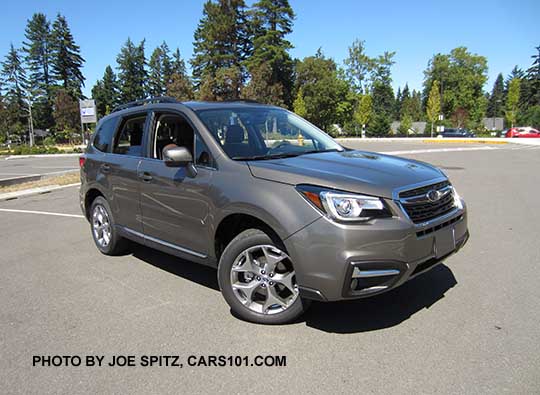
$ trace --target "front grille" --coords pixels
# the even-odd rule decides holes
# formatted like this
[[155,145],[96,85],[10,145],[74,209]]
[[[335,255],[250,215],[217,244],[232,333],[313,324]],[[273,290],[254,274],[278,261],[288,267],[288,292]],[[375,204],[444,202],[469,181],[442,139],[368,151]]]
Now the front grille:
[[[418,201],[407,201],[407,198],[416,197],[425,195],[432,190],[440,190],[444,188],[447,189],[451,184],[447,181],[430,185],[403,192],[399,194],[404,209],[411,220],[416,224],[426,222],[437,218],[450,212],[455,208],[453,192],[448,193],[437,201],[433,202],[426,199],[421,199]],[[410,200],[417,200],[416,198]]]
[[410,190],[405,191],[399,193],[399,198],[406,198],[415,196],[424,195],[428,192],[433,189],[438,190],[450,185],[450,182],[446,180],[438,183],[425,186]]

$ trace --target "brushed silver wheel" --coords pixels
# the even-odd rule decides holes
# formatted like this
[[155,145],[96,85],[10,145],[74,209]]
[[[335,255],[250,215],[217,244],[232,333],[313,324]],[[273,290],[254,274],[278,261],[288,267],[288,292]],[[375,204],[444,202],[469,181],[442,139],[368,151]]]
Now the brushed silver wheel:
[[299,293],[294,270],[289,256],[277,247],[270,245],[256,245],[241,252],[234,261],[230,273],[230,280],[234,295],[245,307],[257,313],[268,315],[279,313],[288,309],[298,297]]
[[94,206],[92,217],[92,230],[93,230],[96,242],[102,247],[104,248],[108,246],[110,242],[112,237],[111,222],[108,214],[106,209],[101,205],[99,204]]

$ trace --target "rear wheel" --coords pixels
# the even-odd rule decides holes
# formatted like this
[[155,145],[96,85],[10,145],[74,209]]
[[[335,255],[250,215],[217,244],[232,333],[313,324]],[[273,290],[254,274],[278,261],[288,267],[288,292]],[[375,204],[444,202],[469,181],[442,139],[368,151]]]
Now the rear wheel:
[[91,216],[90,218],[92,234],[95,243],[100,252],[107,255],[118,255],[125,251],[127,246],[127,241],[118,235],[118,233],[114,225],[114,221],[109,204],[103,197],[99,196],[92,203],[90,211]]
[[309,302],[300,297],[294,268],[291,259],[281,246],[277,246],[268,235],[257,229],[249,229],[240,234],[230,242],[221,257],[218,272],[218,279],[223,296],[231,308],[237,315],[246,320],[258,323],[271,324],[280,324],[292,321],[298,317],[307,309]]

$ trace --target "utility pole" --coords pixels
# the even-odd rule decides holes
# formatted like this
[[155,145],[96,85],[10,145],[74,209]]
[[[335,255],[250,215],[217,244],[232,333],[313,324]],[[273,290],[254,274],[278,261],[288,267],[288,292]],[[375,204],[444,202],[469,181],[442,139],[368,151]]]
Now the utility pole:
[[29,118],[28,116],[29,124],[29,143],[30,147],[33,147],[34,143],[34,130],[33,123],[32,106],[30,101],[28,101],[28,106]]

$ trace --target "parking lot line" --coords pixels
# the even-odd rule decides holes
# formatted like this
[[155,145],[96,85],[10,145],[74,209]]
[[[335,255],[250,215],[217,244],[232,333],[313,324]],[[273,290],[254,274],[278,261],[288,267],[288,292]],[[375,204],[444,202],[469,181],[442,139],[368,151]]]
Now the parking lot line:
[[385,154],[394,155],[412,154],[427,153],[447,152],[470,151],[498,150],[500,148],[488,146],[483,146],[481,147],[469,147],[451,148],[429,149],[410,150],[394,151],[384,151],[379,153]]
[[84,218],[84,215],[72,214],[58,213],[42,211],[25,210],[13,209],[8,209],[0,208],[0,212],[5,212],[21,213],[30,214],[45,215],[56,216],[68,217],[79,218]]

